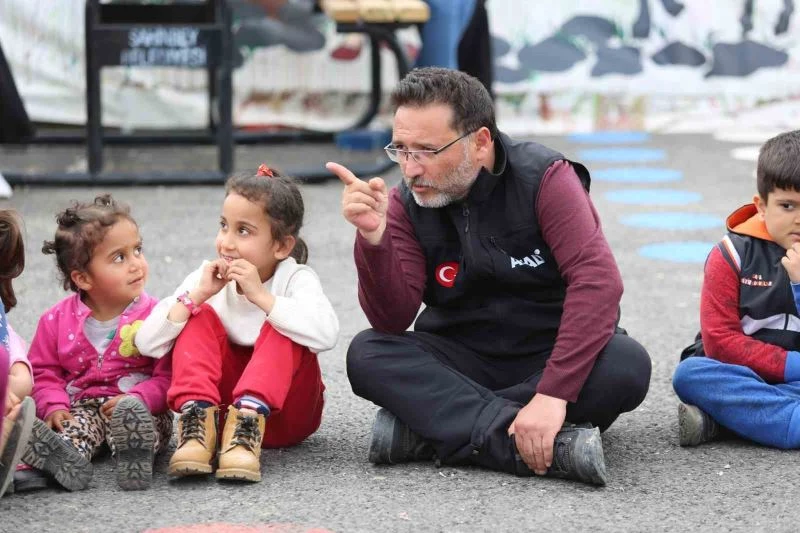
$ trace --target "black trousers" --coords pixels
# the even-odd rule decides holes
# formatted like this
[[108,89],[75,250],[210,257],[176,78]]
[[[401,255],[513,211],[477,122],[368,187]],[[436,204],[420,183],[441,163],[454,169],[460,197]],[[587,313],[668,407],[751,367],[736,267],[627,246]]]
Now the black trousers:
[[[534,395],[546,361],[533,358],[507,359],[484,357],[454,340],[420,332],[406,332],[400,335],[384,334],[370,329],[359,333],[353,340],[346,355],[348,376],[354,393],[387,409],[433,445],[440,460],[446,464],[475,464],[492,469],[522,475],[532,474],[519,459],[507,430],[519,411]],[[600,354],[576,402],[567,404],[567,421],[574,423],[589,422],[605,431],[621,413],[633,410],[643,401],[649,387],[651,364],[649,356],[640,344],[626,335],[615,334]]]

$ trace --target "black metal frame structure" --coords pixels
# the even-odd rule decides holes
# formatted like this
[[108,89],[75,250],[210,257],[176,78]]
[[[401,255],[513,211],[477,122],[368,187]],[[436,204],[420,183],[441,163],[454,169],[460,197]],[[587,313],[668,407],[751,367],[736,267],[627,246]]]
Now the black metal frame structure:
[[[97,0],[86,0],[86,45],[87,125],[85,134],[38,134],[18,140],[22,144],[80,144],[86,142],[89,172],[28,173],[9,171],[0,171],[10,184],[37,184],[41,185],[92,184],[124,185],[130,184],[221,184],[232,170],[235,144],[247,144],[299,142],[331,142],[337,132],[300,130],[275,132],[235,130],[232,124],[232,43],[230,10],[225,0],[206,0],[205,4],[170,4],[164,5],[102,4]],[[203,65],[172,65],[206,69],[208,73],[209,103],[209,127],[205,130],[142,131],[135,133],[107,132],[103,130],[100,76],[101,67],[112,65],[149,66],[164,64],[140,51],[138,60],[122,62],[119,55],[129,44],[130,33],[135,30],[163,28],[170,29],[188,27],[198,32],[198,40],[207,55]],[[107,144],[143,145],[166,144],[217,144],[219,152],[219,170],[191,171],[103,172],[103,146]],[[366,109],[349,129],[361,128],[369,124],[379,111],[382,94],[380,44],[385,41],[396,59],[399,79],[409,71],[408,61],[396,38],[395,31],[411,24],[403,23],[376,24],[366,23],[339,23],[336,30],[341,33],[363,33],[369,38],[371,87],[370,98]],[[321,164],[307,168],[285,169],[286,173],[304,181],[320,181],[333,177]],[[387,158],[385,162],[351,166],[353,173],[362,176],[379,174],[394,166]]]

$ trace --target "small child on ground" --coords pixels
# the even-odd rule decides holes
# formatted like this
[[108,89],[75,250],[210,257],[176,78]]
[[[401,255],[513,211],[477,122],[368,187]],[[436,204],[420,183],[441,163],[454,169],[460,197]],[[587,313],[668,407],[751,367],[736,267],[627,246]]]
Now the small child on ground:
[[[7,321],[6,313],[16,306],[17,301],[12,282],[24,271],[25,261],[22,220],[14,210],[0,210],[0,308],[0,344],[9,357],[9,364],[5,397],[6,411],[10,412],[19,406],[20,415],[14,422],[11,436],[17,442],[7,449],[2,459],[4,484],[2,493],[45,487],[47,480],[19,460],[28,446],[41,448],[48,442],[54,442],[52,448],[55,455],[63,456],[66,460],[81,463],[81,458],[65,444],[59,444],[54,433],[35,417],[35,405],[30,396],[33,384],[31,365],[27,358],[27,346]],[[86,481],[91,477],[90,465],[84,461],[83,475],[77,477],[75,483]],[[27,433],[34,438],[18,441],[18,435],[23,434],[28,422],[30,416],[30,429]],[[13,476],[13,484],[10,477],[6,477],[6,468]],[[75,488],[84,488],[76,485],[69,485]]]
[[[133,343],[136,331],[158,301],[144,292],[148,270],[138,226],[126,206],[118,203],[109,194],[96,197],[93,203],[75,204],[56,216],[58,225],[54,240],[45,242],[42,251],[55,256],[64,289],[75,291],[44,313],[39,322],[29,353],[34,375],[33,395],[39,416],[89,462],[106,442],[117,460],[117,483],[125,490],[146,489],[152,480],[153,455],[167,445],[171,435],[172,417],[166,406],[166,393],[170,379],[170,358],[155,361],[140,354]],[[23,458],[29,464],[53,473],[75,470],[75,466],[54,459],[44,450],[29,447]]]
[[687,349],[673,376],[673,386],[682,403],[679,407],[680,445],[691,446],[719,438],[728,431],[761,444],[781,448],[800,448],[800,310],[800,160],[800,129],[779,135],[767,141],[760,150],[757,167],[757,192],[752,203],[739,208],[727,220],[728,233],[710,253],[706,262],[700,307],[701,339]]
[[169,406],[180,413],[177,448],[170,461],[169,472],[173,477],[212,473],[217,453],[217,417],[224,421],[216,478],[260,481],[260,448],[296,445],[317,430],[321,421],[324,388],[316,353],[333,348],[338,338],[339,322],[315,272],[304,264],[307,256],[306,244],[298,237],[304,214],[303,199],[294,181],[262,165],[257,174],[236,175],[228,179],[216,241],[217,259],[205,262],[185,279],[172,296],[161,301],[141,327],[135,339],[140,352],[157,358],[173,351],[173,377],[168,396]]
[[[5,398],[3,416],[0,420],[0,496],[4,495],[8,490],[12,482],[12,477],[29,440],[35,418],[35,405],[29,396],[20,401],[9,389],[10,377],[7,371],[10,367],[11,359],[8,348],[9,344],[8,324],[6,320],[5,307],[0,300],[0,398]],[[0,248],[2,248],[2,236],[0,236]]]
[[[15,211],[5,209],[0,211],[0,298],[4,306],[4,313],[8,313],[16,306],[17,301],[12,284],[12,280],[19,276],[24,269],[25,259],[21,220]],[[13,404],[19,403],[24,397],[29,396],[32,390],[32,373],[30,364],[27,358],[27,347],[25,342],[13,329],[7,322],[3,341],[10,357],[10,366],[8,372],[8,393],[14,396]]]

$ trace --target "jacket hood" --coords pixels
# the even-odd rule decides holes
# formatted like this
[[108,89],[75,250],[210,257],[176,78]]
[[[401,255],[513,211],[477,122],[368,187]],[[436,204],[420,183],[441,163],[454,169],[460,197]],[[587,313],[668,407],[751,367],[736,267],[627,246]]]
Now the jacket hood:
[[750,203],[742,206],[729,215],[726,220],[726,226],[729,231],[739,234],[773,242],[775,241],[770,235],[767,230],[765,222],[758,216],[758,212],[754,203]]

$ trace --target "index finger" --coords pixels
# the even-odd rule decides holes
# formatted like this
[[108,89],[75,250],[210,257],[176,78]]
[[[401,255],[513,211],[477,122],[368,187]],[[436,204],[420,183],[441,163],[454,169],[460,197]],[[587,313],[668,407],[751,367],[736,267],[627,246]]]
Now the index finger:
[[536,435],[533,439],[532,445],[533,449],[533,455],[535,467],[534,470],[537,473],[544,473],[547,469],[544,458],[545,453],[544,449],[543,440],[540,436]]
[[324,166],[330,171],[336,175],[345,185],[349,185],[359,180],[358,179],[357,176],[351,172],[348,168],[340,164],[333,162],[329,162]]
[[549,468],[552,464],[553,458],[554,436],[552,439],[545,437],[542,441],[542,446],[544,453],[544,458],[545,468]]

